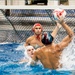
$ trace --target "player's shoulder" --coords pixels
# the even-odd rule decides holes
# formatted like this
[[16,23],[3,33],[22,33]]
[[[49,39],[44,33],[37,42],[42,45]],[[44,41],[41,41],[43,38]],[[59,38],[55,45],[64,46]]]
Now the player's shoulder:
[[56,44],[55,47],[57,50],[61,50],[61,45],[60,44]]
[[26,39],[28,40],[32,40],[34,36],[31,36]]
[[45,49],[45,46],[39,48],[38,49],[37,47],[36,52],[41,51]]

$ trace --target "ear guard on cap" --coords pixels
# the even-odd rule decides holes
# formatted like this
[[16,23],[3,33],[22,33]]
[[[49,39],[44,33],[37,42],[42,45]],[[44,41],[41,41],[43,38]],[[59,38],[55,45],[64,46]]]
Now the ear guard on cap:
[[51,44],[54,38],[53,37],[49,32],[45,32],[42,36],[42,43],[45,45]]

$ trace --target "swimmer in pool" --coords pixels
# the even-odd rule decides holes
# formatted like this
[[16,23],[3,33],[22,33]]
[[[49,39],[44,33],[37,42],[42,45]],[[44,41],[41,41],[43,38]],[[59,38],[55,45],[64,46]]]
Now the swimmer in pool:
[[[26,39],[26,41],[24,45],[26,46],[31,45],[36,49],[45,45],[41,42],[43,29],[42,25],[39,23],[35,23],[33,27],[32,26],[32,30],[34,33],[35,34]],[[55,28],[51,34],[54,39],[58,31],[61,27],[61,26],[58,22]]]
[[61,22],[60,20],[60,23],[65,30],[66,30],[67,34],[67,36],[63,38],[64,39],[60,42],[56,44],[53,42],[53,38],[55,38],[49,33],[44,33],[44,35],[42,35],[42,40],[41,40],[44,45],[44,46],[39,48],[35,50],[33,55],[32,58],[34,61],[39,60],[40,60],[43,65],[45,68],[54,69],[58,69],[59,67],[63,67],[60,65],[63,65],[59,63],[60,55],[63,49],[68,46],[68,45],[71,41],[73,37],[74,34],[70,27],[62,20]]
[[[25,57],[18,63],[24,63],[26,62],[29,63],[27,64],[32,63],[33,66],[35,63],[35,62],[36,61],[32,60],[33,54],[34,49],[35,50],[33,46],[26,46],[24,47],[25,49],[24,53]],[[31,63],[31,61],[32,61],[32,62]]]

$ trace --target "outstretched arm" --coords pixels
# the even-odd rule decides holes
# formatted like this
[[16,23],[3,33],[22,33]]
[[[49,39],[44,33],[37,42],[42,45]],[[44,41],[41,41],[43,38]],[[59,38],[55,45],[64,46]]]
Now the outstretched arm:
[[61,24],[62,26],[66,31],[68,35],[58,44],[61,46],[61,50],[65,47],[70,43],[72,39],[74,34],[70,27],[63,21]]
[[51,34],[53,37],[54,38],[55,38],[58,32],[61,27],[61,26],[57,21],[57,24],[55,28]]
[[61,22],[62,27],[65,29],[70,38],[72,38],[74,34],[70,27],[63,21],[64,22]]

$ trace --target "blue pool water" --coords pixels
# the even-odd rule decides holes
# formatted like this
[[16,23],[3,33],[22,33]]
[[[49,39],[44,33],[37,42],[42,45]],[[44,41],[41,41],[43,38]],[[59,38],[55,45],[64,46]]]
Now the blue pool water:
[[23,43],[1,43],[0,46],[0,75],[75,75],[72,71],[64,70],[56,70],[46,69],[40,64],[39,64],[35,66],[28,66],[27,63],[22,63],[24,64],[17,63],[21,60],[20,59],[24,57],[23,50]]

